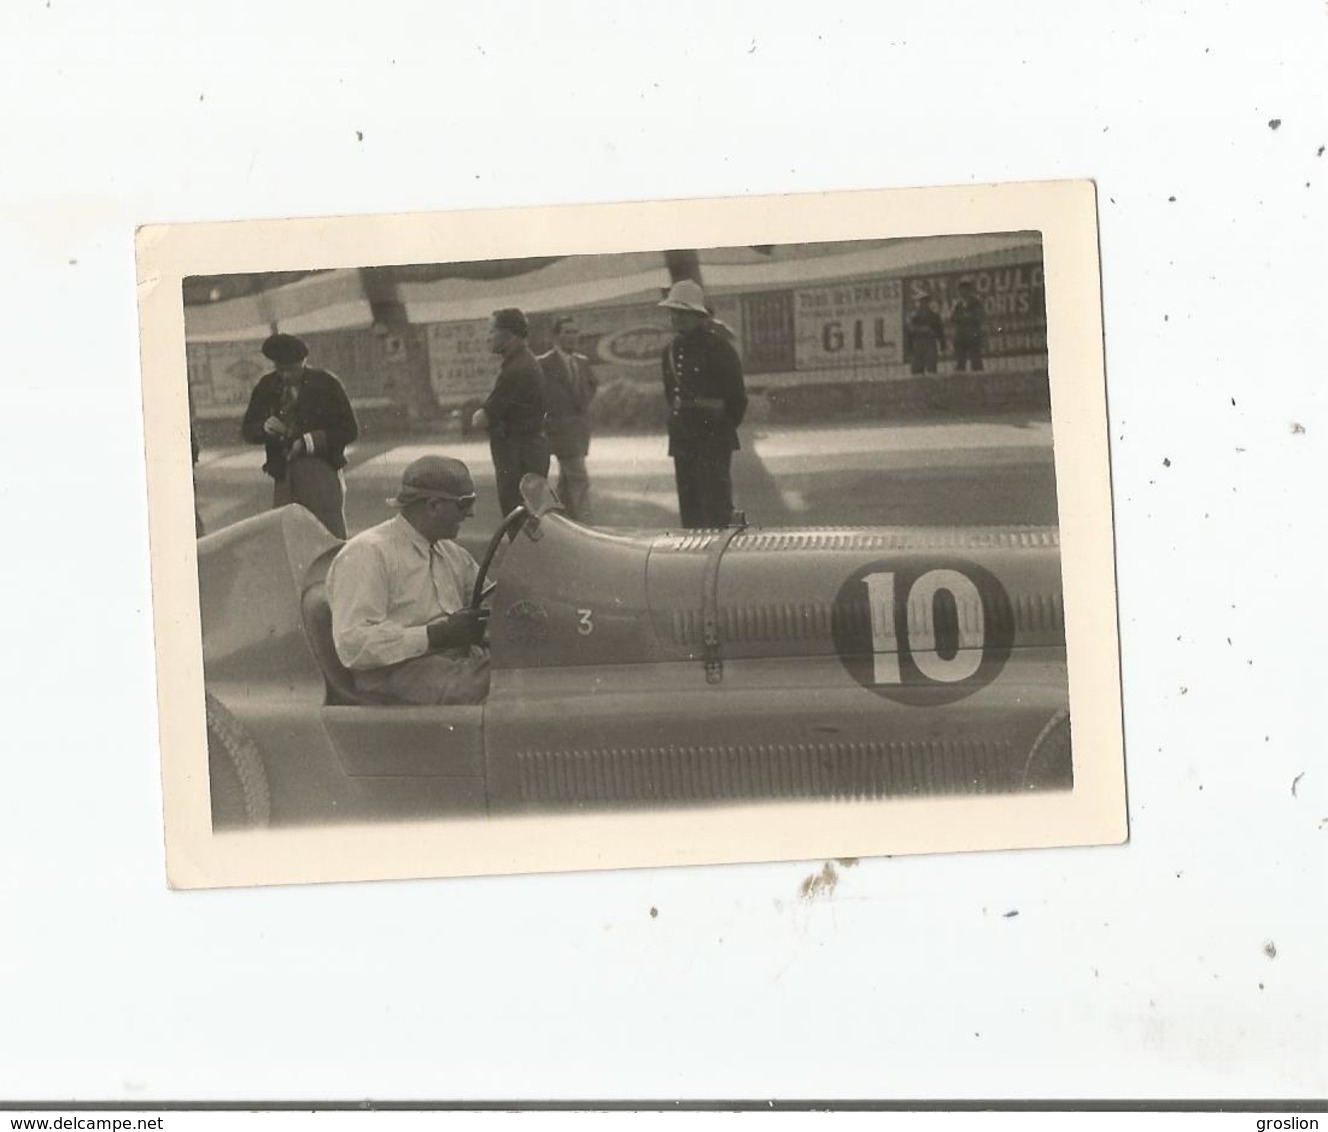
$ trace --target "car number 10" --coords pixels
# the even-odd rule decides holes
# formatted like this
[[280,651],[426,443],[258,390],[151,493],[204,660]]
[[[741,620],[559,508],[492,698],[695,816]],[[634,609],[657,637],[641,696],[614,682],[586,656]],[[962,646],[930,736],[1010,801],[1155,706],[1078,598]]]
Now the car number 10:
[[[986,632],[983,604],[978,588],[970,578],[953,569],[934,569],[922,574],[913,583],[906,594],[905,641],[899,642],[896,631],[896,577],[894,572],[877,572],[865,576],[871,620],[874,661],[874,682],[879,685],[899,685],[902,681],[900,663],[901,645],[908,650],[922,675],[930,680],[943,683],[955,683],[972,677],[981,665]],[[951,655],[944,655],[937,649],[935,607],[936,597],[947,592],[955,606],[958,623],[957,647]]]

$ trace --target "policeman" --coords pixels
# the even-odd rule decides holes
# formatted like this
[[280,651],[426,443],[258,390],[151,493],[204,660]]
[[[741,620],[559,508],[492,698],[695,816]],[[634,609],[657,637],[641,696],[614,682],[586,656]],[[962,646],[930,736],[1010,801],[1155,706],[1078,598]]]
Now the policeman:
[[675,337],[663,354],[663,384],[669,407],[669,453],[675,463],[675,479],[683,528],[720,528],[728,526],[733,509],[731,470],[732,453],[740,447],[736,431],[748,407],[741,362],[735,349],[717,327],[707,309],[703,288],[691,279],[676,282],[660,306],[670,311]]

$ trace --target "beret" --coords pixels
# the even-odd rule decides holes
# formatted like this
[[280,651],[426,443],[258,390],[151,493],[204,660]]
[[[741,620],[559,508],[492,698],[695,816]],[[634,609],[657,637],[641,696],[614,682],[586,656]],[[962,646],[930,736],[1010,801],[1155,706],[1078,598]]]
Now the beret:
[[307,358],[309,351],[307,344],[301,338],[288,334],[278,333],[270,336],[261,347],[262,354],[270,360],[279,365],[293,364]]

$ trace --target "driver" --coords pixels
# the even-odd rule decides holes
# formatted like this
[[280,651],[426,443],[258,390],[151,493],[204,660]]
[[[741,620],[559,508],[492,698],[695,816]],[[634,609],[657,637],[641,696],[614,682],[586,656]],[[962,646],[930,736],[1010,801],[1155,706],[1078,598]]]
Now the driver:
[[399,512],[392,518],[355,536],[339,551],[330,568],[326,581],[336,652],[361,690],[410,704],[478,704],[486,697],[490,681],[488,651],[482,644],[488,610],[467,607],[479,568],[470,553],[454,541],[462,522],[472,513],[476,496],[470,472],[461,460],[430,454],[408,464],[397,497],[387,502]]

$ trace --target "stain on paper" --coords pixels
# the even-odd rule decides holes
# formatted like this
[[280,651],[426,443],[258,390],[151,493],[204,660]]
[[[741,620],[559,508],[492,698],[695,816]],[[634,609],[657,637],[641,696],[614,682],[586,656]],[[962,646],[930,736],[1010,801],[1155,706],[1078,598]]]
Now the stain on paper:
[[822,895],[832,895],[838,883],[838,873],[832,862],[827,861],[819,873],[815,873],[805,878],[800,887],[800,894],[805,899],[813,899]]

